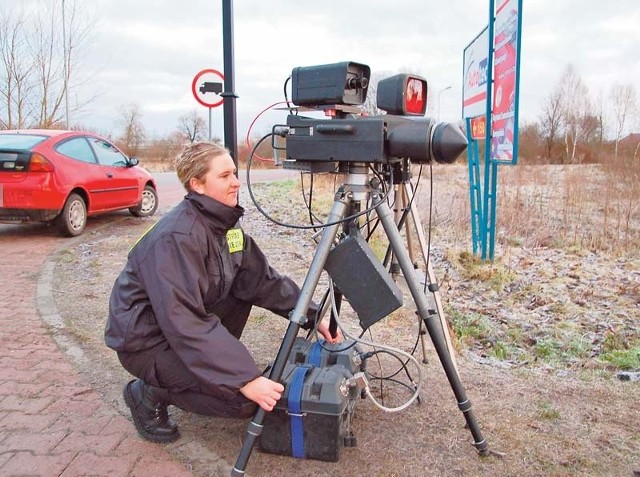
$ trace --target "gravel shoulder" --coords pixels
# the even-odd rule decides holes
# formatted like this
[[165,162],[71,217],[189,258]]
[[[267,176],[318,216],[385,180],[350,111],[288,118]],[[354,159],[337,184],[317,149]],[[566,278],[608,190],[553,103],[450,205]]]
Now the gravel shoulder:
[[[447,232],[447,214],[440,214],[429,256],[440,285],[446,315],[452,323],[460,377],[492,454],[487,457],[478,457],[439,361],[428,338],[423,366],[424,381],[420,402],[399,413],[384,413],[367,400],[359,401],[354,425],[358,446],[344,450],[339,463],[294,459],[253,451],[246,475],[263,476],[299,475],[400,476],[631,476],[640,471],[640,382],[618,380],[615,368],[595,358],[606,337],[634,334],[640,309],[640,261],[636,255],[616,256],[539,246],[500,243],[495,264],[476,263],[469,257],[470,241],[458,231]],[[97,391],[123,415],[129,416],[120,394],[129,374],[122,370],[113,352],[104,346],[103,333],[110,290],[132,244],[158,217],[140,220],[123,214],[117,221],[96,230],[56,254],[54,300],[65,323],[64,333],[83,351],[76,364]],[[173,410],[184,437],[166,447],[197,476],[227,475],[240,450],[248,422],[197,416]],[[274,266],[302,283],[315,248],[309,232],[279,227],[264,219],[244,191],[240,201],[247,210],[244,227],[258,242]],[[277,353],[287,321],[255,308],[243,338],[259,365],[267,365]],[[416,342],[417,325],[409,298],[404,308],[373,326],[366,339],[411,350]],[[285,186],[274,184],[257,186],[254,192],[283,221],[301,223],[305,217]],[[439,199],[436,210],[452,210],[452,200],[465,201],[463,173],[439,175],[435,183],[445,192]],[[386,403],[401,402],[407,394],[401,387],[384,387]],[[560,345],[573,343],[584,347],[570,354]],[[550,355],[535,354],[546,342]],[[357,320],[348,320],[347,326],[356,331]],[[394,363],[380,362],[381,373]],[[421,210],[426,211],[426,199],[419,197]],[[478,336],[469,332],[476,329],[485,330]],[[422,359],[420,346],[415,354]]]

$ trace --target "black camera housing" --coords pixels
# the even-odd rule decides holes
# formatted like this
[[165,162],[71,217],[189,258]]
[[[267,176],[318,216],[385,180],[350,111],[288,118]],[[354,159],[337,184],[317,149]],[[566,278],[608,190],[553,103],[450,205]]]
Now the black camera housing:
[[313,106],[333,104],[354,105],[363,104],[366,98],[371,71],[368,66],[353,62],[343,62],[332,64],[294,68],[292,72],[292,100],[294,104],[301,106]]

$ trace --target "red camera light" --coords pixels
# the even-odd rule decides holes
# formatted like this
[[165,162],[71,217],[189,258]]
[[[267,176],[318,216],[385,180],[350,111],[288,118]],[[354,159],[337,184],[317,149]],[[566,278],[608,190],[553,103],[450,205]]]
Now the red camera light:
[[424,78],[414,75],[400,74],[382,80],[378,83],[377,94],[377,107],[385,111],[389,114],[413,116],[422,116],[426,113],[427,99],[427,82]]
[[427,85],[425,80],[413,77],[409,77],[406,84],[405,93],[405,114],[418,115],[424,115],[426,108],[426,91]]

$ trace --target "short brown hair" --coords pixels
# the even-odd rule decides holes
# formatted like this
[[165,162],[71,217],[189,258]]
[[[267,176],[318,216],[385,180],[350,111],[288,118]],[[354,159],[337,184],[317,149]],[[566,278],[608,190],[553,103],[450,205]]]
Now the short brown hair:
[[210,166],[210,160],[216,157],[229,154],[229,150],[219,143],[202,141],[192,143],[188,145],[179,153],[174,162],[176,172],[179,179],[185,189],[190,192],[190,180],[194,178],[201,180],[209,170]]

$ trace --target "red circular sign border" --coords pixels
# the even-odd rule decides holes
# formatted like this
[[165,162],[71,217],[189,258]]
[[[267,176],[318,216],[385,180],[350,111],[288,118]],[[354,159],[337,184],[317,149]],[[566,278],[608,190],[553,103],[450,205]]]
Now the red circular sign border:
[[224,81],[224,76],[219,70],[208,68],[210,69],[205,69],[196,74],[192,82],[192,92],[196,100],[202,105],[209,108],[214,108],[219,106],[223,104],[224,99],[222,99],[216,103],[212,104],[206,103],[198,96],[197,91],[197,86],[198,79],[206,73],[213,73],[220,77]]

